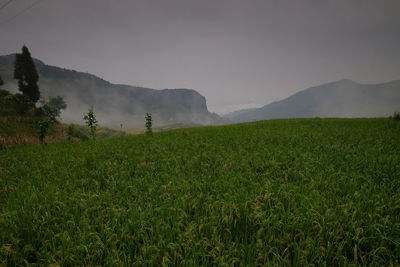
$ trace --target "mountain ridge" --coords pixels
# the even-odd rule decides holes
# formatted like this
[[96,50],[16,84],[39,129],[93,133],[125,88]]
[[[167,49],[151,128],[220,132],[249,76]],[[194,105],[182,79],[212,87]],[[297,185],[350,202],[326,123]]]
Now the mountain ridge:
[[361,84],[349,79],[344,79],[315,86],[297,92],[279,101],[275,101],[260,108],[236,111],[226,115],[224,117],[235,122],[242,122],[262,120],[267,119],[290,118],[327,117],[380,117],[392,115],[395,112],[400,110],[400,80],[394,80],[383,83],[369,84]]
[[[119,128],[121,124],[131,128],[142,128],[144,124],[144,116],[146,112],[152,113],[155,126],[164,126],[172,124],[203,125],[223,124],[229,122],[216,114],[209,112],[206,103],[206,98],[195,90],[183,88],[175,89],[155,89],[123,84],[114,84],[102,78],[90,73],[77,71],[49,65],[38,59],[34,59],[39,76],[39,85],[41,93],[44,97],[53,97],[58,95],[63,96],[67,104],[67,108],[62,114],[62,118],[65,122],[82,123],[82,117],[89,107],[93,106],[100,123],[107,126]],[[17,92],[17,85],[13,77],[14,54],[0,56],[0,74],[3,78],[5,84],[2,88],[12,92]]]

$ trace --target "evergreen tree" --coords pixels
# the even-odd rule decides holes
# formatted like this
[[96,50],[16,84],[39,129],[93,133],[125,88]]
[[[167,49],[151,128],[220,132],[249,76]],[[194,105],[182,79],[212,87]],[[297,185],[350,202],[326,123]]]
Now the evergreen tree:
[[18,89],[22,92],[23,96],[27,98],[33,105],[39,100],[40,96],[39,88],[37,84],[39,77],[37,71],[30,53],[27,47],[23,46],[21,54],[17,54],[16,56],[14,70],[14,78],[18,80]]
[[1,87],[4,83],[0,75],[0,85]]

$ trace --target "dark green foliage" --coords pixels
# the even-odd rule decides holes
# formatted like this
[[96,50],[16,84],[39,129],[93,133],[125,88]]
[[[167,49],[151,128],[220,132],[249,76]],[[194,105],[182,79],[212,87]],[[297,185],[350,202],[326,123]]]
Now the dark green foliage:
[[4,85],[4,83],[0,75],[0,86]]
[[92,142],[23,146],[0,152],[0,265],[9,266],[264,266],[400,266],[400,124],[388,119],[301,119],[295,120],[277,120],[220,127],[206,127],[154,133],[151,143],[145,135],[127,136]]
[[71,141],[76,138],[77,139],[81,141],[84,141],[89,140],[89,134],[87,130],[82,126],[80,126],[76,124],[70,124],[67,129],[67,140]]
[[61,114],[61,110],[66,109],[67,106],[65,102],[62,97],[58,96],[57,97],[51,98],[49,100],[45,100],[45,99],[41,100],[41,106],[39,110],[40,115],[44,116],[49,118],[49,119],[52,123],[56,123]]
[[15,114],[15,106],[13,100],[13,95],[9,92],[6,90],[4,90],[0,89],[0,114],[1,116],[5,116],[11,114]]
[[394,113],[392,118],[394,119],[392,120],[399,121],[400,121],[400,112],[396,112]]
[[14,95],[14,100],[17,112],[19,113],[17,114],[23,115],[21,114],[26,114],[28,110],[29,110],[33,107],[30,105],[26,103],[29,103],[29,101],[28,97],[22,94],[17,93],[17,94]]
[[18,80],[18,88],[22,93],[29,101],[29,103],[34,104],[39,100],[40,96],[39,88],[37,84],[39,79],[38,73],[37,73],[35,65],[28,49],[26,46],[23,46],[21,54],[17,54],[16,56],[14,68],[14,78]]
[[47,136],[49,128],[51,127],[51,124],[54,123],[50,121],[49,118],[46,117],[41,119],[38,122],[38,137],[41,143],[44,143],[45,139],[46,135]]
[[146,113],[146,118],[145,116],[146,123],[145,121],[146,133],[148,135],[152,135],[152,117],[150,113]]
[[0,99],[2,99],[12,96],[12,95],[9,91],[0,89]]
[[51,98],[47,101],[43,99],[41,102],[41,107],[37,109],[37,112],[40,117],[38,124],[38,136],[41,143],[44,143],[45,138],[47,135],[50,128],[54,126],[54,124],[58,123],[57,119],[61,113],[61,109],[66,109],[66,104],[63,99],[64,98],[57,96],[59,97]]
[[91,138],[94,139],[96,138],[96,131],[98,123],[98,121],[97,121],[94,113],[93,108],[90,108],[88,112],[84,117],[85,122],[88,127],[90,131]]
[[30,110],[34,110],[34,106],[27,104],[29,101],[26,97],[21,94],[13,94],[6,90],[4,90],[0,89],[0,114],[4,116],[7,115],[13,115],[17,114],[20,115],[25,114]]
[[28,110],[32,109],[32,106],[27,106],[25,101],[27,100],[21,95],[23,94],[13,94],[6,90],[4,90],[0,89],[0,115],[6,116],[11,115],[24,114]]
[[76,128],[75,124],[69,124],[67,130],[67,139],[68,141],[72,141],[73,138],[75,133],[75,128]]

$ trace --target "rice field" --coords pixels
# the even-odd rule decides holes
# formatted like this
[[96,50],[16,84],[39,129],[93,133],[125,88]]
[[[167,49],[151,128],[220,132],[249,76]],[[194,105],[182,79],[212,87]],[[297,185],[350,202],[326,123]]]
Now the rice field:
[[354,266],[363,265],[400,266],[400,123],[389,119],[293,119],[289,120],[275,120],[227,126],[181,129],[155,133],[151,136],[140,135],[81,142],[41,145],[26,145],[0,150],[0,266],[30,266],[41,265],[64,266],[200,266],[327,265]]

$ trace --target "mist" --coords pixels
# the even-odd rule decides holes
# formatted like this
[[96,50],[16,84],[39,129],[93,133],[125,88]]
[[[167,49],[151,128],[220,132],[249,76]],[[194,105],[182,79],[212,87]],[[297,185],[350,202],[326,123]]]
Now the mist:
[[260,108],[236,111],[225,116],[233,122],[242,122],[271,119],[294,118],[312,118],[316,117],[325,118],[355,118],[378,117],[387,117],[391,116],[396,112],[400,111],[400,80],[392,81],[380,84],[363,84],[347,79],[324,84],[305,89],[285,99],[271,103]]
[[[167,89],[159,90],[120,84],[114,84],[94,75],[47,65],[43,62],[36,59],[35,64],[40,77],[39,86],[42,98],[62,96],[68,106],[61,114],[62,122],[84,124],[83,117],[87,112],[89,108],[93,108],[100,125],[118,129],[122,126],[123,130],[144,129],[145,113],[151,113],[155,128],[160,127],[211,125],[227,123],[228,121],[208,111],[206,98],[194,90],[188,89]],[[0,75],[5,79],[5,88],[14,93],[18,92],[17,83],[13,78],[13,73],[15,54],[0,57]]]
[[210,111],[225,113],[243,107],[257,107],[282,99],[311,86],[347,78],[366,84],[381,83],[400,78],[400,53],[399,16],[400,2],[396,0],[325,0],[321,1],[311,0],[290,1],[286,0],[201,0],[157,0],[113,1],[99,0],[43,1],[32,9],[8,23],[3,23],[27,4],[29,0],[21,0],[10,5],[7,10],[0,13],[0,32],[3,37],[0,51],[1,55],[16,53],[24,43],[30,48],[32,55],[48,64],[91,73],[115,84],[126,84],[155,89],[172,88],[192,88],[206,97]]

